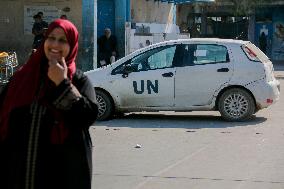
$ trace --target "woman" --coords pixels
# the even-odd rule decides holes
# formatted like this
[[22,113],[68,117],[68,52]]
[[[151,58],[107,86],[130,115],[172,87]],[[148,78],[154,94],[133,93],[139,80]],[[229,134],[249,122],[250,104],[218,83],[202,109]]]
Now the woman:
[[0,189],[7,189],[73,189],[91,189],[91,142],[88,130],[89,126],[95,121],[97,114],[97,106],[96,104],[94,90],[86,76],[80,71],[76,69],[75,60],[78,50],[78,32],[75,26],[67,20],[57,19],[49,25],[45,40],[24,66],[16,72],[7,86],[0,96]]

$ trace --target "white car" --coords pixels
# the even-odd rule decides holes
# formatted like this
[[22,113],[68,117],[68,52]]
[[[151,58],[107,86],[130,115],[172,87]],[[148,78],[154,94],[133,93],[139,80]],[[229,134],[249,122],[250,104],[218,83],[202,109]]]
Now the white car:
[[242,121],[248,119],[259,110],[267,107],[274,103],[279,99],[280,93],[280,83],[274,76],[272,63],[265,54],[249,41],[205,38],[200,39],[196,39],[177,40],[164,42],[152,45],[138,50],[106,67],[93,70],[86,73],[96,91],[97,100],[99,105],[99,120],[105,120],[117,113],[144,111],[191,111],[198,110],[219,111],[224,119],[230,121]]

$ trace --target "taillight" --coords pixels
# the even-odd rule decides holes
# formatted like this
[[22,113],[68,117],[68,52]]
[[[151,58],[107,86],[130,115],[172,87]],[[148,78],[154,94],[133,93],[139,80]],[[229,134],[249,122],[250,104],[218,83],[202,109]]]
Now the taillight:
[[256,58],[256,54],[250,49],[251,48],[245,47],[245,50],[251,58]]
[[253,50],[246,46],[245,48],[244,46],[244,50],[250,59],[253,60],[258,61],[259,59],[258,60],[257,56],[255,52],[253,52]]
[[265,101],[269,104],[272,104],[273,103],[273,99],[267,99],[267,101]]
[[243,45],[242,44],[242,48],[248,58],[249,59],[253,61],[260,62],[264,64],[268,62],[270,62],[269,59],[260,49],[250,42],[247,43]]

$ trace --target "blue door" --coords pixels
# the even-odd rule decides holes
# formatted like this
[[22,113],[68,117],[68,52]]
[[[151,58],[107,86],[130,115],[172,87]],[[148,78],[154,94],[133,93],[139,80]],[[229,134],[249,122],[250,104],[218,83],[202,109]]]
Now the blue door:
[[93,59],[94,53],[93,55],[94,47],[93,41],[94,35],[94,1],[86,0],[82,0],[82,48],[83,49],[81,59],[79,62],[83,62],[78,64],[78,67],[84,71],[89,71],[87,70],[93,69]]
[[106,28],[110,28],[113,34],[115,34],[114,26],[115,16],[115,11],[114,0],[98,0],[97,5],[97,36],[99,37],[103,35],[104,33],[104,29]]

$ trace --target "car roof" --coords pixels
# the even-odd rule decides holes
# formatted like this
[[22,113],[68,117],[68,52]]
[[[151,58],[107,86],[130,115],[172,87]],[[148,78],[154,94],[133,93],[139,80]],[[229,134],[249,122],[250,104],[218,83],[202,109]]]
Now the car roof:
[[118,62],[125,61],[123,60],[130,58],[128,57],[136,56],[136,55],[148,50],[151,49],[162,46],[169,45],[179,44],[186,43],[203,43],[222,44],[228,44],[233,45],[231,44],[238,45],[242,45],[250,42],[248,41],[230,39],[212,38],[191,38],[187,39],[181,39],[165,41],[157,43],[151,44],[153,45],[148,46],[138,49],[119,60],[118,61]]
[[157,44],[167,43],[171,43],[176,44],[174,43],[190,42],[203,42],[201,43],[207,42],[212,43],[210,42],[215,43],[227,43],[240,44],[244,44],[250,42],[248,41],[238,40],[232,39],[228,39],[212,38],[191,38],[189,39],[181,39],[166,41],[158,43]]
[[143,48],[137,50],[134,52],[143,52],[144,50],[154,48],[158,46],[172,45],[176,44],[189,43],[203,43],[222,44],[228,44],[233,45],[231,44],[238,45],[242,45],[247,43],[250,41],[237,40],[233,39],[229,39],[211,38],[191,38],[187,39],[181,39],[165,41],[157,43],[155,43],[149,46],[147,46]]

